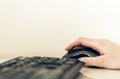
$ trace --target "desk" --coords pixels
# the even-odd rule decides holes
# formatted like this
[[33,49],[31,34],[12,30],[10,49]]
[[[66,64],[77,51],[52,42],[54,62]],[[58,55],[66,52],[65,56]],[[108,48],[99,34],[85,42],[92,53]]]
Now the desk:
[[[81,69],[83,70],[79,71],[85,76],[90,77],[90,79],[120,79],[120,70],[113,70],[103,69],[93,68],[89,68],[85,67]],[[9,59],[0,59],[0,63],[4,62],[5,61]]]
[[81,70],[81,74],[82,73],[86,76],[96,79],[120,79],[120,70],[113,70],[103,69],[93,68],[89,68],[85,67]]

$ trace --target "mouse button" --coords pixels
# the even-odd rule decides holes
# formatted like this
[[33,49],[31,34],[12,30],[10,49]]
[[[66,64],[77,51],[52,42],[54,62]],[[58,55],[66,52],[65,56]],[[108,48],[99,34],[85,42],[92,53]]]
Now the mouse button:
[[68,54],[78,52],[82,50],[80,49],[72,49],[67,52]]
[[69,50],[67,53],[69,54],[77,51],[73,49]]
[[99,56],[101,54],[95,50],[91,49],[90,49],[86,51],[88,51],[88,52],[94,55]]
[[78,54],[80,55],[75,55],[74,58],[79,58],[86,57],[90,57],[86,54]]

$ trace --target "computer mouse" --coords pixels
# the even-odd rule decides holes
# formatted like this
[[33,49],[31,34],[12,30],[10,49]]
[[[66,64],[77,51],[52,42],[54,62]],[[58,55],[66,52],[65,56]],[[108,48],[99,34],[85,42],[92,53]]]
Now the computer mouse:
[[100,55],[100,53],[93,49],[88,47],[78,47],[80,48],[76,48],[68,51],[63,57],[64,58],[75,58],[78,59],[76,58],[87,57],[95,57]]

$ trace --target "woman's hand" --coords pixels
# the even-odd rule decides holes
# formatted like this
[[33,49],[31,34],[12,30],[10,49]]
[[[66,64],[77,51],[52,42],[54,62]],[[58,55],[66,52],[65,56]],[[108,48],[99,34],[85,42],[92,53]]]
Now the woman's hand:
[[120,45],[118,45],[108,40],[104,39],[98,39],[84,38],[80,38],[78,39],[66,47],[66,49],[67,51],[75,47],[77,47],[84,46],[89,47],[99,52],[101,55],[97,57],[85,57],[78,59],[81,61],[85,62],[86,64],[86,66],[96,66],[105,68],[114,69],[120,69]]

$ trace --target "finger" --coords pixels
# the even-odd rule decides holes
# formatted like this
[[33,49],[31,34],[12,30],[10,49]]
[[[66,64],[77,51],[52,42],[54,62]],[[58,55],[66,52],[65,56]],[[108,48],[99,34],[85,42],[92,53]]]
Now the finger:
[[100,56],[96,57],[85,57],[78,59],[81,61],[85,62],[85,66],[92,66],[105,67],[104,60],[105,62],[105,57],[103,56]]
[[88,38],[86,38],[80,38],[76,40],[70,44],[65,48],[65,50],[69,50],[75,47],[81,46],[82,39],[84,40]]
[[78,39],[66,47],[65,50],[69,50],[77,46],[83,46],[90,47],[96,50],[97,52],[99,47],[96,40],[95,39],[85,38],[80,38]]

